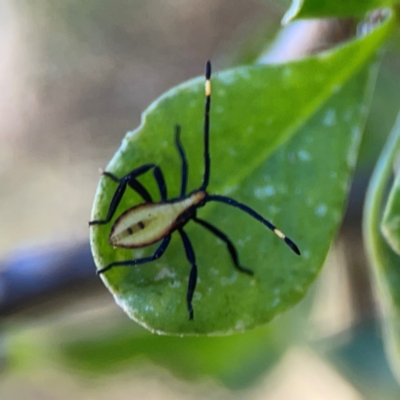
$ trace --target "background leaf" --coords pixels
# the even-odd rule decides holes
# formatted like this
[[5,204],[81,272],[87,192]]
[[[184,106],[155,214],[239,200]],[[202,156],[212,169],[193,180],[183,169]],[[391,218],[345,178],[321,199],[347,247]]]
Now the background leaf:
[[[195,321],[188,322],[185,299],[189,267],[178,237],[174,237],[166,253],[158,262],[133,268],[114,268],[102,276],[117,301],[131,317],[152,330],[167,333],[226,333],[248,329],[266,322],[300,300],[319,271],[341,217],[351,171],[354,164],[369,98],[366,88],[369,77],[366,70],[348,83],[343,83],[369,59],[391,29],[393,18],[368,35],[320,55],[285,65],[246,67],[220,73],[213,77],[213,94],[211,118],[211,144],[212,166],[210,193],[228,194],[249,205],[268,217],[297,242],[302,252],[302,257],[297,257],[277,238],[243,213],[225,206],[209,205],[198,213],[229,234],[238,247],[242,263],[256,272],[254,278],[238,274],[233,268],[224,246],[200,227],[188,226],[187,230],[194,244],[199,272],[199,280],[194,299]],[[170,196],[178,196],[180,174],[179,161],[173,144],[173,126],[178,122],[182,127],[182,141],[187,151],[190,169],[189,188],[197,188],[201,180],[203,167],[202,146],[203,79],[197,79],[172,90],[163,96],[145,112],[142,125],[135,131],[128,134],[107,169],[120,177],[143,163],[154,161],[160,164],[165,174]],[[126,260],[149,254],[153,249],[128,250],[114,249],[107,243],[110,225],[91,228],[92,247],[96,263],[99,268],[115,260]],[[116,184],[104,178],[100,182],[92,213],[93,220],[105,215]],[[117,215],[138,202],[134,195],[126,195],[117,211]],[[150,175],[141,180],[157,199],[157,191]],[[309,122],[308,117],[333,93],[332,97]],[[272,157],[266,159],[273,149],[295,134],[293,139],[280,147]]]
[[387,355],[397,379],[400,380],[400,290],[399,257],[388,244],[381,232],[380,228],[384,199],[387,187],[392,174],[393,162],[400,148],[400,116],[399,116],[377,164],[369,186],[366,201],[364,217],[364,236],[372,270],[372,275],[375,279],[375,287],[381,305],[386,351]]

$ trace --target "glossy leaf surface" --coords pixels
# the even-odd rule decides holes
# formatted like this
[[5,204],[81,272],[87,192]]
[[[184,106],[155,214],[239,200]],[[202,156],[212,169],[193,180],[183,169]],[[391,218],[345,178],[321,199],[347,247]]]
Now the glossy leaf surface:
[[[259,223],[240,211],[226,205],[208,204],[198,214],[228,234],[237,247],[242,264],[255,272],[253,277],[238,273],[233,267],[225,246],[201,226],[190,223],[185,228],[193,243],[197,258],[199,278],[194,298],[195,320],[189,322],[185,302],[188,277],[190,269],[179,235],[174,235],[169,248],[159,260],[142,266],[115,268],[101,275],[117,301],[132,318],[153,331],[177,334],[211,334],[241,331],[263,324],[299,301],[319,272],[333,236],[340,222],[352,169],[354,165],[369,98],[369,71],[358,72],[372,57],[391,29],[393,20],[389,20],[364,37],[317,56],[289,64],[245,67],[214,74],[211,119],[211,149],[212,165],[209,192],[228,195],[247,204],[268,218],[297,243],[303,254],[299,258],[279,239]],[[145,163],[154,162],[160,165],[164,173],[170,197],[177,197],[180,185],[180,162],[173,141],[174,124],[180,124],[182,128],[181,138],[189,160],[189,191],[199,187],[203,174],[202,141],[203,107],[203,77],[173,89],[151,105],[144,115],[142,125],[135,131],[127,134],[121,147],[106,169],[119,177]],[[113,261],[142,257],[154,253],[154,247],[135,250],[113,249],[108,243],[111,224],[91,227],[91,239],[96,265],[100,268]],[[103,177],[98,188],[92,214],[93,219],[105,217],[116,186],[112,180]],[[141,201],[129,190],[118,208],[116,216]],[[141,181],[158,201],[159,196],[151,174],[146,174]]]

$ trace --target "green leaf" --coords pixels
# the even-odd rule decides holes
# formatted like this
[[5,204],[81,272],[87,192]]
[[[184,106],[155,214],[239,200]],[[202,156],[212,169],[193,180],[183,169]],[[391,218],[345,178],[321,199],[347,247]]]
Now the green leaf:
[[[212,334],[246,330],[265,323],[300,300],[318,273],[341,218],[351,171],[355,161],[362,126],[366,112],[368,72],[364,72],[345,84],[374,54],[393,27],[393,17],[366,36],[319,55],[284,65],[255,66],[238,68],[214,75],[211,117],[211,152],[212,162],[209,192],[229,195],[247,204],[270,219],[299,245],[303,255],[299,258],[278,238],[247,215],[226,205],[207,204],[205,208],[199,210],[199,216],[213,223],[229,235],[238,248],[241,263],[255,272],[254,278],[235,271],[224,245],[200,226],[189,223],[186,229],[194,245],[199,273],[199,279],[194,298],[195,320],[189,322],[185,302],[189,267],[179,235],[174,235],[169,248],[160,259],[149,264],[133,267],[113,268],[101,276],[119,304],[132,318],[153,331],[180,334]],[[182,125],[181,138],[189,160],[189,191],[198,188],[202,179],[203,167],[202,149],[203,77],[179,86],[158,99],[144,114],[142,124],[136,131],[128,133],[106,170],[121,177],[144,163],[157,162],[164,172],[170,197],[178,196],[180,184],[180,162],[173,141],[174,124]],[[101,268],[114,261],[137,258],[152,254],[156,247],[133,250],[112,248],[107,242],[111,226],[117,216],[141,200],[128,190],[122,201],[111,224],[91,227],[91,243],[96,265]],[[104,218],[117,186],[113,181],[104,177],[100,181],[92,212],[92,219]],[[148,188],[155,199],[159,198],[152,174],[146,174],[141,181]],[[309,117],[332,96],[320,111],[309,121]],[[278,151],[268,157],[279,146]]]
[[341,17],[349,17],[353,16],[362,17],[368,12],[379,8],[388,7],[397,3],[397,0],[344,0],[340,1],[322,0],[293,0],[290,7],[283,18],[282,23],[286,24],[296,19],[318,18]]
[[370,265],[375,282],[375,287],[382,311],[382,324],[384,331],[386,352],[394,373],[400,382],[400,284],[399,257],[388,244],[382,234],[381,229],[383,202],[392,173],[393,162],[400,149],[400,113],[397,121],[378,161],[367,192],[363,224],[364,232],[364,238],[370,261]]

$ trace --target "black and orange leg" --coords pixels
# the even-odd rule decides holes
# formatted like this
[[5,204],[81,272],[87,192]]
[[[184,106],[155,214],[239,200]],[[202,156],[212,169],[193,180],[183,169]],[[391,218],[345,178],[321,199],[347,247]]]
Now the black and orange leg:
[[245,273],[249,275],[254,275],[253,271],[240,265],[237,251],[232,241],[228,238],[226,234],[225,234],[217,228],[208,222],[196,217],[192,220],[201,225],[207,229],[211,232],[221,240],[225,242],[226,244],[234,265],[239,271]]
[[205,71],[205,98],[204,121],[203,131],[204,139],[204,169],[203,182],[200,189],[206,191],[209,183],[210,175],[210,166],[211,162],[209,148],[210,121],[211,94],[211,65],[210,61],[207,61]]
[[191,269],[188,282],[187,297],[187,307],[189,315],[189,320],[193,320],[194,316],[192,301],[197,282],[197,269],[195,255],[193,248],[188,236],[183,229],[179,229],[180,234],[185,248],[186,256],[188,260],[191,265]]
[[218,195],[207,195],[205,202],[211,201],[215,201],[224,203],[230,205],[239,209],[245,212],[260,222],[274,233],[288,245],[297,255],[301,254],[299,249],[295,243],[290,239],[274,225],[248,206],[233,199],[229,197]]

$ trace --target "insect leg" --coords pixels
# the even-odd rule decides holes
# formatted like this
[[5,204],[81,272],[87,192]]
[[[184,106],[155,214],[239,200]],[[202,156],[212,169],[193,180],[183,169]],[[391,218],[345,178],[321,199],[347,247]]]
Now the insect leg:
[[152,198],[148,191],[147,190],[140,182],[135,179],[133,179],[129,182],[129,186],[141,196],[146,203],[150,203],[153,202]]
[[[151,196],[144,186],[135,178],[131,178],[128,182],[128,185],[142,197],[145,202],[153,202]],[[105,172],[104,170],[103,175],[108,177],[114,181],[115,182],[120,183],[120,179],[118,178],[113,174],[106,171]]]
[[240,265],[239,262],[237,251],[234,245],[230,239],[221,231],[217,228],[208,222],[196,217],[192,220],[201,225],[216,235],[220,239],[226,243],[228,250],[230,254],[235,267],[241,272],[251,275],[255,275],[253,271]]
[[187,306],[189,314],[189,320],[193,320],[194,314],[192,304],[193,295],[196,287],[197,279],[197,269],[195,256],[193,248],[188,236],[183,229],[179,229],[180,234],[185,248],[186,256],[188,260],[191,265],[191,269],[189,277],[187,295]]
[[137,191],[146,201],[148,200],[152,201],[150,195],[147,191],[136,179],[139,176],[145,173],[153,168],[155,169],[160,167],[153,164],[146,164],[132,171],[120,179],[111,173],[107,172],[103,172],[103,175],[108,177],[119,184],[117,188],[111,201],[109,209],[106,218],[102,220],[94,220],[89,222],[90,227],[92,225],[105,224],[109,222],[112,218],[119,204],[126,189],[126,186],[129,185],[133,189]]
[[235,207],[245,212],[254,218],[259,221],[269,229],[272,231],[290,247],[296,254],[300,255],[300,251],[297,246],[292,240],[287,237],[270,222],[264,218],[259,214],[248,206],[228,197],[217,195],[207,195],[206,202],[211,201],[216,201],[221,202]]
[[181,197],[185,195],[186,193],[187,183],[188,169],[188,165],[186,155],[184,149],[180,140],[180,125],[176,125],[175,128],[175,144],[178,150],[181,160],[182,169],[181,184],[181,188],[180,195]]
[[167,189],[162,171],[159,166],[154,166],[154,176],[160,191],[161,200],[167,200]]
[[[130,175],[133,173],[126,175],[129,176],[128,184],[131,188],[139,193],[146,202],[151,202],[153,201],[150,195],[140,182],[136,180],[137,175]],[[161,199],[166,201],[167,197],[167,191],[165,182],[163,174],[159,166],[154,164],[150,164],[153,168],[153,173],[160,191]],[[114,176],[113,175],[112,179],[119,179]],[[109,175],[113,174],[105,173]],[[123,179],[126,177],[122,178]]]
[[131,260],[123,261],[118,261],[111,263],[105,267],[102,268],[96,271],[98,275],[114,267],[129,266],[133,266],[147,263],[156,260],[162,256],[167,248],[170,241],[171,237],[170,235],[165,237],[160,245],[152,256],[145,257]]

